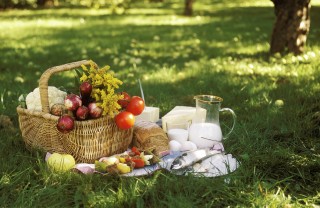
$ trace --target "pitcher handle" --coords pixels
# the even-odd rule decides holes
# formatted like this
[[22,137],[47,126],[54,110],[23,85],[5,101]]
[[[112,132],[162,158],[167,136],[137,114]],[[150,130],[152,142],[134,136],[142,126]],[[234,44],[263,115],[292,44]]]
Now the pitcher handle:
[[225,137],[223,137],[223,139],[227,139],[232,132],[235,126],[236,120],[236,115],[232,109],[228,108],[223,108],[219,110],[220,112],[227,111],[231,113],[233,118],[233,124],[231,130],[227,133]]

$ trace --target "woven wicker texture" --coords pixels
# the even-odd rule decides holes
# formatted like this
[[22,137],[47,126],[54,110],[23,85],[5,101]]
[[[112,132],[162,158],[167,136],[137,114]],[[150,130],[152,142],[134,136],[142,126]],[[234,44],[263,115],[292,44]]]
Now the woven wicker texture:
[[108,156],[124,152],[132,142],[133,128],[126,130],[122,130],[117,127],[113,119],[106,116],[101,118],[83,121],[75,121],[74,130],[66,134],[61,133],[55,128],[59,117],[50,114],[48,95],[48,80],[52,74],[77,68],[83,64],[88,65],[89,61],[84,60],[50,68],[45,71],[42,75],[39,82],[41,105],[42,103],[42,111],[40,112],[17,107],[20,129],[22,133],[22,137],[28,149],[35,148],[50,152],[67,153],[73,155],[77,162],[86,162],[91,163],[104,156]]

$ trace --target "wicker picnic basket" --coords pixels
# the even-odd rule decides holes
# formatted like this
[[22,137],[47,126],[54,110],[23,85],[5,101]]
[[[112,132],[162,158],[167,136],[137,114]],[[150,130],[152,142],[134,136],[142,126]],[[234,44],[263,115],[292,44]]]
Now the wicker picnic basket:
[[122,130],[118,128],[113,118],[106,116],[96,119],[81,121],[75,121],[74,129],[69,133],[61,133],[55,128],[59,117],[48,113],[50,112],[48,94],[48,80],[52,74],[77,68],[83,65],[89,65],[90,61],[84,60],[53,67],[48,69],[41,75],[39,83],[40,97],[42,107],[42,111],[29,110],[18,106],[17,109],[19,120],[20,129],[22,133],[22,137],[28,149],[41,149],[48,152],[52,152],[65,153],[73,155],[77,162],[84,162],[91,163],[102,157],[124,152],[131,143],[133,134],[133,128],[126,130]]

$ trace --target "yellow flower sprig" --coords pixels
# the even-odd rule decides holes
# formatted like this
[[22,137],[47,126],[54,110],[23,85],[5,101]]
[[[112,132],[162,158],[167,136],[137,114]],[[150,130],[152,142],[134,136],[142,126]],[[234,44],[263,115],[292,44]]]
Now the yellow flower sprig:
[[88,68],[84,65],[81,66],[83,70],[83,74],[80,78],[80,82],[84,82],[86,81],[90,82],[93,88],[91,96],[97,103],[97,105],[101,106],[103,110],[103,115],[108,115],[112,117],[118,113],[121,107],[118,103],[118,99],[123,99],[123,95],[115,93],[115,89],[118,89],[120,85],[122,85],[122,81],[114,77],[114,73],[108,71],[110,68],[110,66],[106,66],[100,69],[93,61],[90,61],[90,68]]

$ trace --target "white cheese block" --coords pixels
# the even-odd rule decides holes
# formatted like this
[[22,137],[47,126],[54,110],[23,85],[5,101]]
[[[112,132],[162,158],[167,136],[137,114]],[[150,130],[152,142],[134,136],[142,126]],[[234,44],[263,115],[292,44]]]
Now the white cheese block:
[[184,106],[177,106],[172,109],[172,110],[162,117],[162,127],[165,132],[167,132],[167,123],[172,124],[181,124],[181,126],[187,123],[190,125],[194,122],[205,122],[206,118],[206,109],[200,108],[199,108],[197,113],[196,111],[196,107]]
[[158,107],[151,107],[147,106],[149,107],[145,107],[144,111],[139,115],[135,117],[136,121],[145,121],[156,122],[160,119],[159,118],[160,111]]
[[167,123],[184,123],[191,122],[196,113],[196,109],[195,107],[183,106],[177,106],[172,109],[172,110],[162,117],[162,127],[165,132],[167,132]]

